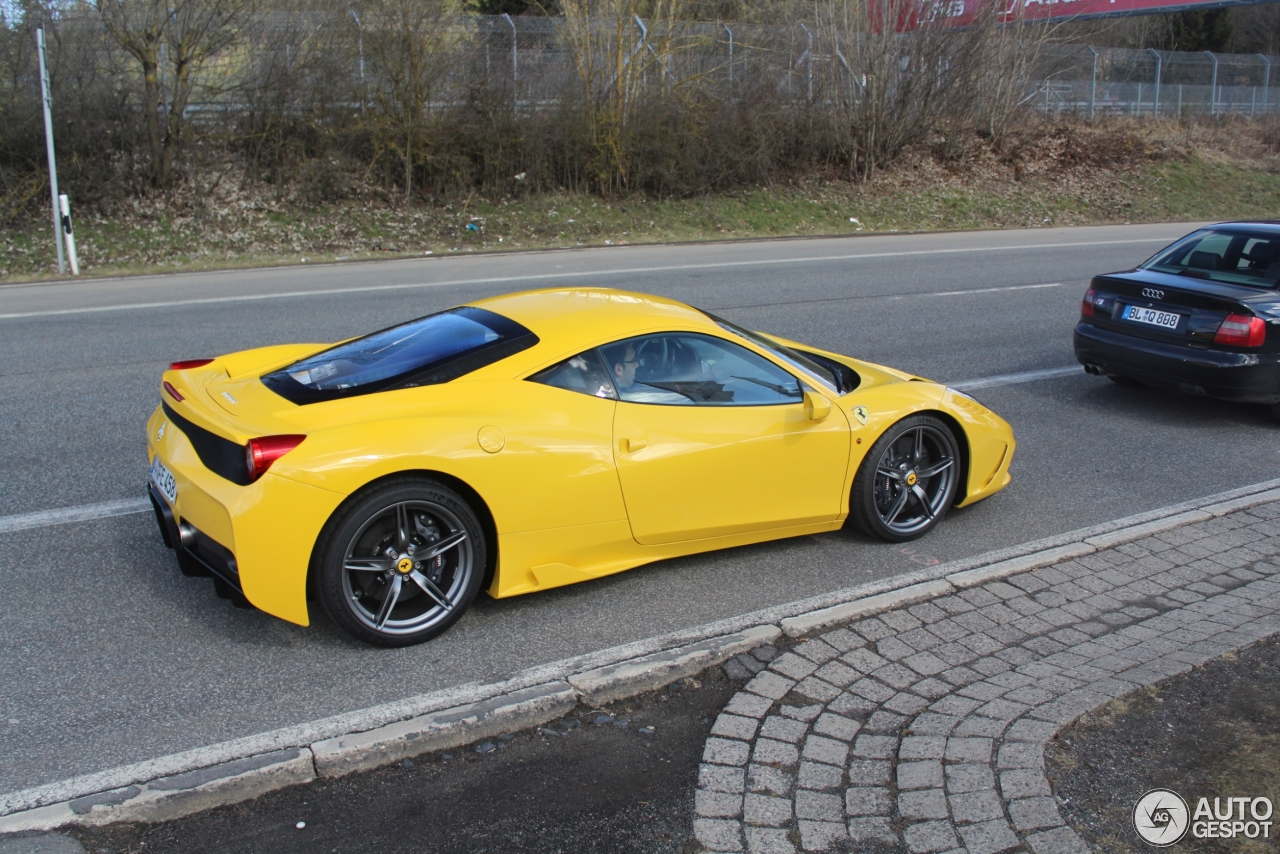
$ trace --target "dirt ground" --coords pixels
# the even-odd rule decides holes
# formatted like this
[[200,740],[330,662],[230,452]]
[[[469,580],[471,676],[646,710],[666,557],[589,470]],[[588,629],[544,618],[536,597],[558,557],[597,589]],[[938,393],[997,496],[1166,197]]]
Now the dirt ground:
[[[1137,799],[1153,788],[1171,789],[1185,799],[1194,817],[1199,799],[1205,796],[1211,809],[1215,798],[1240,797],[1269,798],[1274,808],[1280,808],[1280,639],[1272,639],[1112,703],[1061,732],[1046,751],[1048,773],[1065,820],[1083,837],[1105,854],[1153,850],[1136,835],[1131,818]],[[1175,852],[1254,854],[1280,851],[1280,815],[1273,815],[1269,839],[1194,839],[1191,832],[1168,851]]]
[[323,852],[377,852],[381,854],[485,854],[489,852],[532,854],[680,854],[691,845],[693,796],[703,745],[715,718],[734,688],[719,667],[657,692],[597,710],[584,708],[545,727],[418,758],[374,771],[282,790],[247,803],[156,825],[123,825],[100,829],[71,829],[89,854],[224,854],[279,854]]

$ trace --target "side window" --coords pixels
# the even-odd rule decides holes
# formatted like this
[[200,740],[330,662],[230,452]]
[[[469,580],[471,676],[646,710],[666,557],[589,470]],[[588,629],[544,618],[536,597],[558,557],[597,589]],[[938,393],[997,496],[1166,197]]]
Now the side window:
[[608,399],[616,399],[617,395],[597,352],[593,349],[565,360],[528,378],[531,381],[596,397]]
[[669,405],[741,406],[781,405],[799,402],[804,397],[799,380],[762,357],[736,344],[716,337],[692,333],[658,333],[624,340],[600,348],[605,364],[609,367],[621,401]]
[[1237,269],[1242,272],[1259,276],[1275,278],[1280,271],[1280,240],[1265,240],[1257,238],[1249,238],[1239,258]]
[[1221,270],[1225,267],[1224,258],[1231,243],[1231,235],[1215,233],[1211,233],[1189,248],[1189,250],[1180,260],[1183,265],[1190,268],[1209,270]]

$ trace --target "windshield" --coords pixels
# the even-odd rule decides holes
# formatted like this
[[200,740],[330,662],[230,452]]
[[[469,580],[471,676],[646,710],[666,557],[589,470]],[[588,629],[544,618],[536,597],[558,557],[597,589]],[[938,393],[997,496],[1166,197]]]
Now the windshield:
[[849,390],[843,388],[840,379],[828,369],[797,351],[779,344],[767,338],[714,315],[709,312],[702,311],[724,329],[750,341],[774,354],[795,368],[808,374],[820,381],[831,393],[842,394]]
[[538,338],[521,325],[485,309],[462,307],[421,318],[338,345],[262,377],[267,386],[293,402],[301,404],[391,389],[443,383],[533,345]]
[[1225,229],[1210,228],[1193,233],[1141,265],[1140,269],[1228,283],[1275,289],[1280,278],[1280,233],[1231,228]]

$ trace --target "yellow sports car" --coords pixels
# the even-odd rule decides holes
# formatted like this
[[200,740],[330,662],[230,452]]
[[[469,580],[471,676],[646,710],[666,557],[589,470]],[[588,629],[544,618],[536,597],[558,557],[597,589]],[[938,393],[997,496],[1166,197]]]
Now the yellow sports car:
[[186,574],[213,576],[220,594],[305,626],[311,598],[355,638],[395,647],[427,640],[457,621],[482,587],[493,597],[513,596],[596,578],[660,559],[840,528],[848,518],[860,531],[892,542],[912,539],[934,527],[950,507],[974,503],[1005,487],[1015,442],[1009,424],[965,394],[907,374],[752,331],[676,301],[609,289],[575,288],[510,294],[451,309],[335,345],[283,345],[176,363],[161,377],[161,403],[148,422],[149,491],[164,538]]

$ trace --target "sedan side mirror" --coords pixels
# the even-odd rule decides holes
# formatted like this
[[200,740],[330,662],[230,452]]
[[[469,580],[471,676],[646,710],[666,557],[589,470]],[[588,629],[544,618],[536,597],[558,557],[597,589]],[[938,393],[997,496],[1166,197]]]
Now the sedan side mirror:
[[816,422],[824,420],[831,413],[832,405],[828,399],[815,391],[806,390],[804,394],[804,409],[807,420]]

